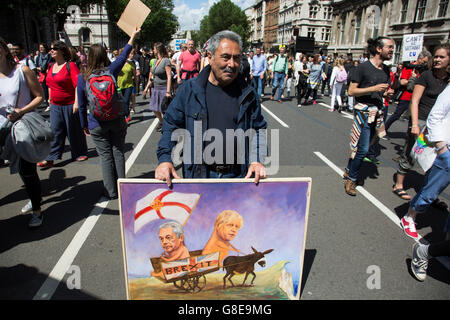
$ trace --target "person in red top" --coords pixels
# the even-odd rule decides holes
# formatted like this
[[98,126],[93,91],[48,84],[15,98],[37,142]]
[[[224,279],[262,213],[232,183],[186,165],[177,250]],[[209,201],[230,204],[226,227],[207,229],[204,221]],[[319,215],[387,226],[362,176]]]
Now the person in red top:
[[188,80],[197,76],[200,70],[201,56],[199,52],[195,50],[194,45],[194,40],[188,40],[187,45],[189,50],[182,52],[178,60],[177,68],[177,81],[179,85]]
[[[415,69],[403,67],[400,77],[400,86],[399,90],[403,90],[403,94],[401,95],[399,100],[398,105],[394,113],[386,120],[385,125],[385,129],[387,133],[392,123],[398,120],[403,113],[409,108],[410,101],[412,96],[412,92],[408,92],[406,89],[406,85],[411,76],[419,76]],[[432,55],[427,51],[422,51],[419,55],[417,61],[413,64],[418,65],[427,64]]]
[[45,161],[39,162],[37,165],[42,168],[48,168],[52,167],[55,160],[61,158],[64,151],[66,136],[70,143],[72,159],[79,161],[83,161],[87,159],[87,147],[86,138],[81,127],[78,111],[78,105],[76,97],[76,89],[78,77],[80,71],[76,64],[70,61],[71,55],[68,47],[63,41],[54,41],[51,45],[50,53],[55,62],[48,67],[46,81],[49,88],[50,104],[50,122],[54,137],[52,144],[50,153]]

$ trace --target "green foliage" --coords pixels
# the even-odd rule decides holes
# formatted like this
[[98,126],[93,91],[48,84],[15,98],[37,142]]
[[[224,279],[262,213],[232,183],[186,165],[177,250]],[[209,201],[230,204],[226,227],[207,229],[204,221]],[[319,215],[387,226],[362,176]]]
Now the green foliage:
[[[141,28],[141,36],[136,43],[150,45],[156,42],[160,42],[167,43],[171,40],[171,36],[175,33],[178,26],[178,22],[176,16],[172,14],[174,7],[172,0],[140,0],[152,10]],[[129,1],[130,0],[105,0],[109,18],[112,23],[117,23],[122,13]],[[121,30],[124,36],[127,36]]]
[[248,45],[248,41],[250,34],[250,26],[246,15],[241,9],[230,0],[221,0],[214,4],[210,9],[208,15],[203,18],[200,25],[200,29],[197,36],[200,43],[202,44],[206,41],[213,35],[218,32],[224,30],[231,30],[237,33],[242,37],[244,50]]

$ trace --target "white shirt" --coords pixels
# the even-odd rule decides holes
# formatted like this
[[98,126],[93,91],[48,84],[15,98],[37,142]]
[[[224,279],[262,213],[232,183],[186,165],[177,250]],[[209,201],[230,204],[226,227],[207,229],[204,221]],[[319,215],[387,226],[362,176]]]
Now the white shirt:
[[[32,58],[30,56],[28,59],[28,67],[32,70],[34,70],[36,68],[35,63],[34,63]],[[19,63],[23,66],[27,66],[27,61],[26,63],[27,57],[25,57],[25,58],[19,61]]]
[[431,142],[445,141],[449,146],[450,142],[450,85],[447,85],[443,92],[439,95],[427,118],[428,140]]

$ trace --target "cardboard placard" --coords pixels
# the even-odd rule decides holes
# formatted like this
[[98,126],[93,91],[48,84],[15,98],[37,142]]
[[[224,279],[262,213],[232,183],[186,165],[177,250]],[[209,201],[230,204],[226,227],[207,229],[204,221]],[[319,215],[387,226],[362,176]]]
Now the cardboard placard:
[[121,16],[117,24],[123,31],[131,37],[136,28],[140,28],[145,20],[149,14],[151,10],[143,3],[139,0],[130,0],[127,6]]

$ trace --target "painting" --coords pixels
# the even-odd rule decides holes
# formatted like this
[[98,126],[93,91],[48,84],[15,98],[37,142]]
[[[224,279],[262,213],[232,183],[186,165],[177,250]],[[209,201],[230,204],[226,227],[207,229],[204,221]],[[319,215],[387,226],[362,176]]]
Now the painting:
[[125,278],[128,300],[232,300],[236,299],[267,300],[299,300],[305,246],[311,186],[311,178],[262,179],[258,185],[251,179],[186,179],[174,180],[171,189],[162,181],[151,179],[119,179],[119,203]]

